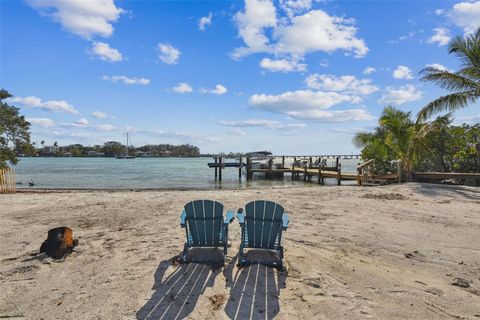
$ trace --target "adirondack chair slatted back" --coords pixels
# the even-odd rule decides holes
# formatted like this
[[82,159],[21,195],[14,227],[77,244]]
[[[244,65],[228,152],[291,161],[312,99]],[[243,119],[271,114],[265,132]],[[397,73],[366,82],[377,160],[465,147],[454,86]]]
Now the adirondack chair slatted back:
[[192,246],[217,246],[221,244],[223,229],[222,227],[223,223],[223,210],[224,208],[222,204],[218,202],[209,200],[198,200],[187,203],[184,208],[186,213],[187,231],[187,235],[190,239]]
[[254,248],[273,249],[279,244],[281,234],[282,218],[285,209],[280,205],[270,201],[259,200],[248,203],[245,207],[245,216],[246,232],[245,236],[248,237],[248,247]]

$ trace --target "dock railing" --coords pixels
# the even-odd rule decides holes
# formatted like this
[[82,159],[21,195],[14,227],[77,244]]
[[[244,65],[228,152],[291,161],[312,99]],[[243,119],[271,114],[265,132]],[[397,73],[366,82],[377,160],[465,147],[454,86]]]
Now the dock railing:
[[366,185],[371,183],[374,178],[373,172],[374,166],[374,159],[370,159],[361,164],[357,167],[357,172],[358,176],[357,181],[357,185],[361,186],[362,185]]
[[6,167],[8,168],[0,168],[0,194],[9,193],[15,193],[16,191],[16,186],[15,173],[13,169]]

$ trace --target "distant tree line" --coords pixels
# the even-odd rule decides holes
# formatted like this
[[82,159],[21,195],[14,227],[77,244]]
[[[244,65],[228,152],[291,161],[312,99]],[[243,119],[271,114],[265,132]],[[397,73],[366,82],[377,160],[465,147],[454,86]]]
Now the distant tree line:
[[[81,144],[72,144],[63,146],[59,146],[55,141],[52,145],[48,145],[42,140],[38,147],[35,142],[27,146],[27,148],[23,145],[18,146],[15,151],[18,156],[63,157],[114,157],[117,155],[122,155],[126,153],[127,149],[126,145],[116,141],[106,141],[103,145],[85,146]],[[196,146],[188,144],[177,145],[167,144],[160,144],[158,145],[145,145],[137,148],[129,146],[128,154],[143,157],[196,157],[200,155],[200,149]]]

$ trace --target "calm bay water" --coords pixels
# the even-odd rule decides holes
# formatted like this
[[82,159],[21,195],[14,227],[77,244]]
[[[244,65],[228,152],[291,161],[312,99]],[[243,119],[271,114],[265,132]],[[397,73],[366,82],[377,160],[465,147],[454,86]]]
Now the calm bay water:
[[[284,180],[264,180],[262,175],[255,175],[253,181],[247,182],[245,176],[239,181],[237,168],[227,168],[222,171],[222,183],[214,180],[214,169],[207,166],[207,162],[212,162],[211,158],[146,158],[126,159],[104,158],[21,158],[20,162],[15,168],[17,181],[22,183],[18,188],[29,188],[28,183],[33,180],[35,184],[34,188],[59,189],[192,189],[213,189],[220,188],[235,189],[251,187],[271,187],[314,186],[318,184],[312,183],[306,184],[302,181],[291,181],[289,173]],[[349,172],[354,172],[359,159],[351,160],[342,160],[342,171]],[[326,184],[334,184],[336,180],[327,181]],[[330,159],[329,164],[333,163],[333,159]]]

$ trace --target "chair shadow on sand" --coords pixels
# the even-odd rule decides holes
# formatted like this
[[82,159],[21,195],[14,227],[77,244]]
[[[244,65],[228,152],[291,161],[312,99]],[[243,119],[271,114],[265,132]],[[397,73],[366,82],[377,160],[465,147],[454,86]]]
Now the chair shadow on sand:
[[[177,257],[162,261],[156,271],[154,277],[155,281],[152,290],[155,290],[148,302],[137,312],[136,319],[184,319],[194,310],[199,298],[205,290],[205,288],[214,286],[215,279],[222,271],[223,256],[219,250],[211,249],[198,249],[196,248],[191,250],[192,263],[178,265],[174,271],[164,278],[166,272],[170,266],[175,265]],[[195,256],[208,257],[208,261],[195,260]]]
[[[281,289],[285,288],[286,280],[288,274],[287,271],[279,271],[275,268],[260,264],[252,264],[239,269],[235,267],[237,256],[229,264],[225,266],[225,274],[227,278],[227,284],[230,288],[230,292],[229,299],[225,307],[225,312],[230,319],[274,319],[280,310],[279,298]],[[279,258],[274,253],[261,250],[253,250],[246,253],[246,258],[248,259],[264,261]]]

